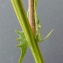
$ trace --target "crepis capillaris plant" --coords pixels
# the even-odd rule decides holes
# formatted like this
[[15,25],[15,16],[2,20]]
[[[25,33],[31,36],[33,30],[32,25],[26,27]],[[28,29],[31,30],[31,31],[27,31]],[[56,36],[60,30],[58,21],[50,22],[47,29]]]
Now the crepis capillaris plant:
[[[11,2],[17,17],[20,25],[23,31],[20,31],[16,30],[16,32],[19,36],[20,37],[16,39],[20,42],[20,43],[16,46],[20,48],[21,52],[21,53],[18,63],[22,63],[24,57],[26,53],[28,46],[30,47],[32,53],[36,63],[44,63],[44,61],[39,48],[38,43],[41,42],[42,42],[49,37],[53,30],[53,29],[48,33],[46,37],[41,39],[40,35],[39,30],[41,26],[40,25],[39,20],[36,9],[38,0],[29,0],[29,1],[33,1],[33,7],[34,11],[33,10],[34,15],[33,13],[34,17],[34,23],[35,31],[35,35],[33,32],[29,22],[29,14],[30,16],[29,8],[26,14],[22,1],[23,0],[11,0]],[[33,17],[33,16],[32,15],[32,17]],[[24,39],[23,40],[23,38],[24,38]],[[32,2],[31,2],[31,3],[32,3]]]

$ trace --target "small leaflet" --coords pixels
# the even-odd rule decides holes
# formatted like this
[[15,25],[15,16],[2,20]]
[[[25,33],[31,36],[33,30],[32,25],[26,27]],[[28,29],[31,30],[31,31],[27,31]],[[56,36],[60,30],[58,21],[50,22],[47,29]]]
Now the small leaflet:
[[19,38],[17,38],[17,41],[21,42],[16,46],[20,48],[21,52],[20,59],[19,57],[19,62],[17,63],[22,63],[22,61],[26,53],[28,47],[28,43],[22,30],[21,32],[17,30],[16,31],[16,32],[19,36]]

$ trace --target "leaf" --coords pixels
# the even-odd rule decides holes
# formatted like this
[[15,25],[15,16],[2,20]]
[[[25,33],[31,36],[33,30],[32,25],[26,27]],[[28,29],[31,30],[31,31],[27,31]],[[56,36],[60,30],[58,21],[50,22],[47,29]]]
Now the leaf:
[[39,32],[39,30],[41,27],[38,16],[36,10],[35,12],[35,26],[36,32]]
[[41,39],[40,40],[40,36],[38,40],[40,42],[41,42],[45,40],[51,35],[54,30],[53,28],[46,36],[45,38]]
[[28,44],[24,34],[22,30],[21,32],[17,30],[16,31],[16,32],[19,36],[20,37],[16,39],[21,43],[16,46],[19,47],[21,51],[21,56],[20,54],[19,62],[17,63],[22,63],[22,61],[27,50]]

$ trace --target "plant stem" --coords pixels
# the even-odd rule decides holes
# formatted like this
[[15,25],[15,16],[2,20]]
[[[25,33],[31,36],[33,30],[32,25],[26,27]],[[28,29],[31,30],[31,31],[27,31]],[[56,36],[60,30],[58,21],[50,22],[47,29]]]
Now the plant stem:
[[[29,15],[29,22],[32,29],[34,33],[34,36],[36,32],[35,25],[35,18],[34,11],[35,13],[34,4],[35,1],[33,0],[28,0],[28,4],[29,8],[28,7]],[[41,63],[45,63],[43,61],[43,58],[42,58],[40,50],[38,46],[38,42],[36,42],[37,47],[35,48],[37,49],[39,53],[40,61]],[[35,62],[38,63],[38,61]],[[32,54],[33,54],[33,53],[32,52]],[[35,52],[35,54],[36,54],[36,53]]]
[[34,32],[35,35],[35,24],[34,13],[34,0],[28,0],[28,5],[29,17],[29,22],[33,32]]
[[31,50],[36,63],[44,63],[43,59],[38,46],[37,41],[36,42],[33,32],[32,34],[32,29],[31,28],[28,20],[23,6],[22,1],[23,0],[11,0],[12,4],[16,14],[19,21],[20,25],[21,26],[25,36],[28,41],[28,44]]

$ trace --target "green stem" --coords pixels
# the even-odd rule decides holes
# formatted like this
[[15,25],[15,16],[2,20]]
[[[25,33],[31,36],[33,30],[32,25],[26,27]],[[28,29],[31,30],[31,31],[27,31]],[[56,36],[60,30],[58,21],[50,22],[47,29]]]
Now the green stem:
[[33,55],[36,63],[44,63],[43,59],[40,52],[38,45],[36,41],[33,33],[28,20],[23,6],[22,1],[23,0],[11,0],[12,4],[16,14],[19,21],[20,25],[21,26],[25,36],[28,41],[28,43]]
[[19,63],[21,63],[22,59],[21,60],[22,55],[22,51],[18,62]]

